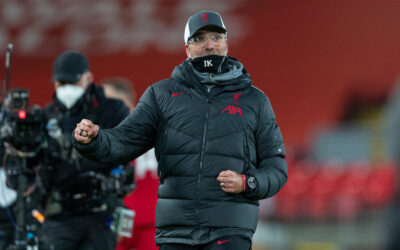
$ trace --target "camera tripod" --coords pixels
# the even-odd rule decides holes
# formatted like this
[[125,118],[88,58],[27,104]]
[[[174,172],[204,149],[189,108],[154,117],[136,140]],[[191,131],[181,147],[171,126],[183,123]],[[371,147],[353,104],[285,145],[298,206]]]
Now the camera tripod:
[[[15,217],[14,243],[9,246],[6,250],[39,250],[39,245],[37,236],[35,234],[37,227],[33,222],[33,218],[28,212],[28,208],[27,204],[30,204],[32,201],[32,197],[24,194],[28,188],[28,178],[25,173],[28,169],[26,156],[21,158],[17,158],[16,164],[12,164],[13,166],[7,168],[7,174],[16,177],[16,183],[17,199],[14,205]],[[28,216],[32,219],[28,220]]]

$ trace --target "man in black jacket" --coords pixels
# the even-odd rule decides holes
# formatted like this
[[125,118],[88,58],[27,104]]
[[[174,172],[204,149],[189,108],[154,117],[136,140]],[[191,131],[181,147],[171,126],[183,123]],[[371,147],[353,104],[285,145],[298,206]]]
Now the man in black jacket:
[[107,98],[104,94],[102,87],[96,86],[93,82],[93,75],[89,70],[89,64],[87,59],[82,53],[68,51],[59,55],[54,62],[52,79],[55,89],[55,94],[52,103],[45,108],[46,119],[47,123],[46,128],[49,138],[48,145],[49,151],[46,159],[47,173],[42,177],[48,191],[45,210],[46,219],[42,228],[44,241],[50,249],[89,249],[110,250],[115,248],[116,236],[110,229],[109,221],[114,209],[123,200],[121,190],[113,190],[116,178],[109,173],[116,173],[120,176],[123,167],[116,164],[103,164],[84,158],[71,146],[71,135],[77,123],[84,117],[89,117],[103,128],[112,128],[121,122],[129,113],[129,109],[121,100]]
[[102,129],[87,119],[83,119],[75,128],[73,144],[78,151],[90,158],[105,163],[116,163],[136,158],[154,146],[158,163],[159,186],[156,213],[156,242],[162,250],[177,249],[249,249],[258,219],[259,200],[273,196],[280,190],[287,180],[287,170],[283,140],[268,98],[263,92],[252,86],[251,78],[242,65],[237,59],[227,56],[227,37],[226,28],[219,13],[202,10],[190,17],[187,23],[184,35],[186,52],[188,59],[174,69],[170,78],[155,83],[146,90],[135,109],[126,120],[113,129]]

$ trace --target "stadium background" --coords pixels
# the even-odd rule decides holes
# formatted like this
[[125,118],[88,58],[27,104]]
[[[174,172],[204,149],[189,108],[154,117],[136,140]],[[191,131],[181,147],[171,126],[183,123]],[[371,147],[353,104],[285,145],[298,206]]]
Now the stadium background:
[[[290,161],[289,180],[292,166],[301,166],[313,173],[307,176],[301,176],[305,171],[300,171],[300,179],[313,180],[326,169],[341,170],[334,181],[332,189],[349,174],[346,169],[363,169],[366,176],[361,185],[368,183],[371,171],[386,169],[389,176],[393,177],[392,164],[387,161],[383,138],[379,137],[381,116],[385,101],[395,84],[400,68],[400,2],[395,0],[378,1],[374,0],[321,1],[275,0],[130,0],[81,0],[77,1],[47,0],[24,1],[20,0],[0,0],[0,60],[3,62],[8,42],[14,44],[11,75],[11,87],[23,87],[31,89],[31,104],[43,105],[50,102],[54,88],[50,82],[53,61],[56,55],[64,50],[71,49],[80,51],[88,55],[96,81],[109,76],[124,76],[134,83],[138,96],[152,83],[169,76],[175,66],[185,60],[183,33],[187,18],[195,12],[203,9],[214,10],[221,13],[228,30],[229,54],[239,59],[251,75],[255,85],[266,93],[270,98],[285,140]],[[393,185],[389,184],[387,188],[379,193],[375,201],[358,201],[356,208],[344,210],[344,214],[334,214],[329,208],[332,204],[319,204],[331,199],[329,191],[323,194],[325,198],[318,199],[312,214],[301,213],[308,209],[296,207],[302,201],[297,200],[295,205],[286,200],[272,199],[263,203],[260,226],[255,241],[260,249],[378,249],[384,242],[384,222],[386,208],[393,196]],[[334,141],[331,137],[346,136],[341,129],[351,123],[351,132],[367,131],[367,136],[356,137],[353,141]],[[350,143],[355,153],[338,150],[344,143]],[[345,204],[353,204],[357,192],[344,197],[351,200]],[[0,70],[0,79],[5,80],[5,70]],[[383,177],[383,182],[393,183],[393,179]],[[278,213],[279,206],[285,207],[284,212]],[[302,195],[309,196],[310,186]],[[303,201],[308,204],[316,201]]]

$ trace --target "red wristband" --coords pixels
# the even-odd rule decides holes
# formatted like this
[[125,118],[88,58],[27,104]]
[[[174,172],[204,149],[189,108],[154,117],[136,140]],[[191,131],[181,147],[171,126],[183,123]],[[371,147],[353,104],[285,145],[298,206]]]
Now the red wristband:
[[243,184],[243,192],[245,192],[246,188],[246,177],[243,173],[241,176],[242,176]]

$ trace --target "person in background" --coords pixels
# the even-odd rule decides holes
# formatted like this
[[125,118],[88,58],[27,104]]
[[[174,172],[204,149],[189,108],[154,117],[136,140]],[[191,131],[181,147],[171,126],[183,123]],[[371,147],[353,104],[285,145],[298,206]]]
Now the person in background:
[[[140,157],[134,160],[136,189],[133,192],[125,197],[124,202],[125,206],[134,211],[135,215],[134,219],[132,237],[122,237],[117,244],[116,250],[126,250],[130,249],[143,250],[154,250],[158,249],[155,243],[154,236],[156,231],[154,218],[157,198],[158,179],[157,174],[157,162],[153,148]],[[128,79],[120,77],[112,77],[101,79],[100,84],[104,89],[105,94],[110,98],[120,99],[133,111],[136,101],[136,92],[132,83]]]
[[45,219],[42,229],[44,243],[48,248],[58,250],[85,249],[108,250],[115,249],[116,235],[111,229],[111,217],[116,207],[122,204],[122,199],[128,190],[122,190],[127,186],[121,185],[122,171],[129,172],[130,165],[125,162],[118,164],[101,164],[82,157],[71,145],[71,135],[77,123],[84,117],[90,117],[103,128],[112,128],[122,121],[129,113],[129,109],[122,101],[105,97],[103,88],[94,83],[94,77],[89,68],[88,59],[81,53],[73,51],[67,51],[62,53],[55,59],[53,67],[53,75],[51,81],[55,89],[53,101],[45,107],[46,125],[49,140],[48,144],[49,154],[46,164],[48,168],[47,178],[43,178],[46,186],[47,194],[45,200]]
[[73,136],[74,147],[82,154],[94,160],[104,163],[113,164],[134,159],[153,147],[158,161],[159,186],[155,220],[157,229],[155,239],[160,250],[185,249],[220,249],[243,250],[250,249],[253,236],[258,222],[259,200],[274,196],[283,187],[287,180],[287,169],[283,139],[268,97],[261,91],[253,86],[251,78],[240,61],[227,55],[228,49],[227,30],[219,14],[211,11],[200,11],[189,18],[184,33],[185,48],[187,59],[175,68],[170,78],[162,80],[150,86],[142,96],[133,112],[115,128],[103,129],[89,119],[84,119],[76,126]]
[[122,77],[107,77],[109,78],[104,78],[100,81],[100,85],[103,87],[105,95],[109,98],[118,99],[124,102],[124,104],[130,109],[130,113],[134,108],[136,103],[136,92],[132,83],[129,79]]

